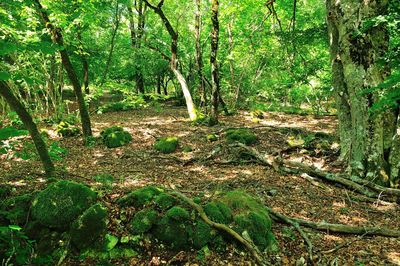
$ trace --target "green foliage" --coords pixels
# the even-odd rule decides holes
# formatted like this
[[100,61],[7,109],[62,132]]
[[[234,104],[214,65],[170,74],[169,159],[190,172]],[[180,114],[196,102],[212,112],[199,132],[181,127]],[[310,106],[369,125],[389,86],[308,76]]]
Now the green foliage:
[[0,206],[0,214],[4,215],[4,216],[9,222],[13,224],[24,225],[29,218],[30,206],[33,198],[33,194],[26,194],[8,198],[3,201]]
[[177,137],[164,137],[157,139],[155,143],[154,142],[154,147],[156,150],[166,154],[171,153],[173,153],[177,149],[179,142]]
[[127,144],[132,141],[132,137],[130,133],[126,131],[121,127],[115,126],[113,126],[102,131],[100,135],[101,135],[104,144],[109,148],[114,148],[122,146]]
[[0,128],[0,141],[2,140],[6,140],[13,137],[21,136],[25,136],[29,134],[30,133],[26,130],[21,130],[16,128],[10,127],[3,127],[5,128]]
[[119,205],[126,206],[133,206],[137,208],[139,208],[149,203],[153,200],[155,196],[159,195],[162,191],[162,190],[156,187],[152,186],[148,186],[135,190],[128,194],[123,197],[117,201]]
[[193,150],[193,148],[189,146],[185,146],[182,148],[182,152],[187,153],[194,151]]
[[95,175],[93,178],[94,181],[98,182],[107,187],[111,187],[114,181],[114,177],[110,174],[97,174],[99,175]]
[[72,137],[78,135],[80,132],[79,128],[70,123],[66,121],[62,121],[57,125],[56,130],[57,134],[63,137]]
[[21,227],[14,225],[9,225],[7,226],[0,226],[0,261],[6,265],[31,265],[34,254],[34,246],[32,241],[26,236]]
[[242,143],[246,145],[250,145],[255,143],[257,142],[257,138],[255,134],[251,131],[248,129],[240,128],[242,129],[231,129],[227,130],[226,135],[227,136],[225,136],[228,143],[238,142]]
[[86,186],[74,182],[66,181],[60,181],[50,185],[36,196],[32,204],[32,216],[43,225],[53,228],[58,228],[62,229],[67,227],[81,214],[90,207],[97,197],[96,193]]
[[104,237],[107,227],[106,218],[107,220],[107,210],[103,206],[99,204],[95,204],[89,208],[72,224],[70,234],[72,243],[80,249],[89,248],[96,241],[102,241]]
[[214,134],[208,134],[207,137],[207,141],[212,142],[214,142],[218,140],[218,135]]
[[156,222],[158,219],[158,214],[155,210],[151,209],[144,209],[136,213],[131,222],[131,226],[130,230],[134,235],[141,234],[145,233],[145,232],[149,231]]
[[113,103],[109,103],[99,108],[97,112],[101,114],[102,113],[114,112],[123,111],[127,111],[132,110],[134,109],[134,105],[124,102],[115,102]]

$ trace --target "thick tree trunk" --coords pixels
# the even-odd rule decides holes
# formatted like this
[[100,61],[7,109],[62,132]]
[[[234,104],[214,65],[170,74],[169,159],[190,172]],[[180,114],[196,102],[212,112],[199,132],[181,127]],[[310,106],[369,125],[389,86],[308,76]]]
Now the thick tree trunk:
[[[62,63],[66,71],[74,90],[77,100],[79,108],[81,119],[83,135],[85,139],[88,137],[92,136],[90,117],[84,99],[81,86],[75,71],[69,57],[67,50],[64,48],[60,52]],[[53,42],[57,43],[60,47],[64,47],[64,43],[62,34],[61,33],[61,29],[54,27],[51,23],[47,14],[44,9],[39,0],[34,0],[38,11],[44,22],[46,27],[50,32],[53,38]]]
[[218,115],[219,97],[220,85],[219,76],[219,72],[217,58],[218,51],[219,33],[219,22],[218,20],[219,4],[218,0],[212,0],[212,4],[211,8],[212,12],[211,18],[212,22],[212,26],[213,26],[211,34],[211,54],[210,58],[211,70],[212,97],[212,103],[210,117],[210,125],[218,124]]
[[178,34],[173,28],[167,17],[165,15],[162,9],[163,3],[164,5],[164,0],[161,0],[157,6],[151,5],[147,0],[143,0],[146,4],[149,7],[160,17],[169,34],[171,38],[171,50],[170,67],[172,71],[175,75],[181,86],[182,91],[185,98],[187,108],[190,119],[192,121],[196,120],[197,118],[196,110],[186,81],[184,77],[178,69],[177,67],[178,59],[177,61],[178,45]]
[[205,109],[206,112],[207,106],[207,94],[203,78],[203,61],[201,43],[201,0],[196,0],[195,26],[195,33],[196,51],[197,73],[199,81],[199,86],[198,90],[200,95],[200,107]]
[[380,84],[387,76],[389,72],[387,66],[383,66],[378,60],[386,54],[388,47],[388,33],[383,24],[369,28],[366,31],[362,29],[363,21],[387,13],[388,1],[360,1],[346,0],[338,1],[328,0],[327,5],[333,76],[333,85],[336,95],[339,123],[339,133],[341,140],[342,158],[346,158],[349,164],[349,169],[353,175],[367,178],[381,184],[389,185],[399,178],[399,153],[396,149],[399,145],[399,138],[397,134],[398,115],[393,109],[380,113],[372,114],[369,109],[379,98],[378,92],[366,93],[365,91]]
[[50,157],[48,151],[47,147],[40,134],[35,123],[34,122],[31,116],[26,109],[19,100],[15,97],[7,83],[4,81],[0,81],[0,96],[4,97],[4,98],[13,110],[17,113],[24,125],[28,130],[36,148],[45,170],[46,176],[51,176],[55,169]]

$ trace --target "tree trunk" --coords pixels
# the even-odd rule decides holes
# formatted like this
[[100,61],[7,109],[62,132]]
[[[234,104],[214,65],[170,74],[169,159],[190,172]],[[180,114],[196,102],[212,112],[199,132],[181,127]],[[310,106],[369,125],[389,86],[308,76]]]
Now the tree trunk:
[[333,87],[335,91],[339,122],[339,132],[341,143],[341,157],[347,160],[351,174],[369,179],[381,184],[392,185],[398,184],[400,163],[398,127],[398,111],[392,109],[384,112],[372,114],[369,109],[379,98],[378,92],[365,93],[367,89],[375,87],[383,81],[390,72],[387,65],[382,65],[379,59],[383,58],[388,49],[388,33],[383,23],[365,30],[362,29],[363,21],[377,16],[386,14],[388,6],[388,1],[358,1],[346,0],[338,1],[328,0],[327,4],[333,79]]
[[120,23],[121,16],[121,12],[119,9],[119,3],[120,2],[116,1],[116,5],[114,23],[114,29],[112,35],[110,49],[106,64],[104,72],[101,80],[100,85],[101,86],[103,85],[107,77],[109,69],[111,62],[114,49],[115,45],[115,41],[118,30]]
[[28,130],[36,148],[43,165],[46,175],[50,177],[53,173],[55,169],[50,157],[48,151],[47,147],[40,134],[35,123],[34,122],[31,116],[26,109],[19,100],[15,97],[10,88],[8,84],[4,81],[0,81],[0,94],[7,102],[13,110],[17,113],[24,125]]
[[230,76],[230,86],[232,91],[235,91],[235,94],[238,94],[238,89],[236,88],[235,90],[235,79],[233,54],[233,36],[232,32],[233,22],[233,18],[228,24],[227,28],[228,32],[229,48],[229,58]]
[[207,110],[207,95],[205,86],[203,78],[203,60],[202,56],[201,39],[201,0],[196,0],[195,26],[196,53],[197,71],[199,82],[199,86],[198,90],[200,95],[200,107],[205,109],[206,112]]
[[169,34],[171,38],[171,50],[170,67],[172,71],[175,75],[179,82],[184,96],[189,116],[191,121],[197,120],[197,116],[195,107],[186,81],[184,77],[178,69],[177,67],[178,59],[177,61],[178,45],[178,34],[173,28],[167,17],[165,15],[162,9],[163,3],[164,5],[164,0],[161,0],[157,6],[154,6],[149,3],[148,0],[143,0],[146,4],[149,7],[160,17]]
[[210,58],[211,70],[212,97],[212,103],[210,117],[210,125],[218,124],[218,116],[219,94],[220,86],[218,65],[217,58],[218,51],[219,33],[219,22],[218,20],[219,4],[218,0],[212,0],[212,4],[211,8],[212,12],[211,18],[212,22],[212,26],[213,26],[211,34],[211,54]]
[[[69,57],[67,50],[64,48],[60,52],[62,63],[66,71],[74,90],[77,100],[79,108],[81,119],[83,135],[85,139],[88,137],[92,136],[90,117],[85,103],[83,95],[81,86],[75,71]],[[37,6],[37,10],[45,23],[45,27],[50,30],[53,40],[53,42],[57,43],[60,47],[64,47],[63,37],[60,29],[56,28],[52,25],[46,12],[39,0],[34,0]]]
[[83,81],[85,94],[89,94],[89,66],[88,61],[84,53],[85,53],[83,46],[82,38],[81,33],[81,27],[79,23],[78,22],[77,29],[77,36],[80,46],[79,50],[82,64],[83,76]]

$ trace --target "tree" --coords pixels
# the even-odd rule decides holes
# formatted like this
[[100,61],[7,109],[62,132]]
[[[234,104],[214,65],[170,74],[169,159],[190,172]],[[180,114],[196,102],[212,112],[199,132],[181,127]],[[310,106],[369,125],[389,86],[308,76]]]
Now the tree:
[[46,144],[43,140],[31,116],[21,102],[15,97],[10,88],[8,84],[4,81],[0,79],[0,94],[7,102],[13,110],[17,113],[24,125],[26,127],[30,134],[43,165],[45,172],[47,176],[51,176],[55,169],[51,159],[49,155],[48,150]]
[[153,10],[161,19],[170,36],[171,40],[171,48],[170,67],[172,71],[175,75],[179,82],[183,93],[185,98],[186,104],[190,119],[193,121],[197,119],[197,116],[195,107],[186,81],[184,77],[178,69],[177,67],[178,63],[178,33],[174,29],[170,22],[164,13],[162,9],[165,0],[161,0],[157,6],[150,4],[148,0],[144,0],[147,6]]
[[220,88],[219,71],[217,59],[218,52],[219,34],[219,23],[218,19],[219,5],[219,0],[212,0],[212,4],[211,9],[212,12],[211,17],[212,22],[211,43],[211,53],[210,57],[211,73],[212,95],[212,101],[210,117],[210,125],[218,124],[218,107],[220,100]]
[[352,174],[370,179],[378,183],[394,185],[393,181],[398,178],[400,166],[400,141],[397,135],[397,128],[399,124],[399,107],[393,108],[380,113],[370,113],[371,108],[380,98],[379,93],[375,91],[368,91],[383,82],[390,72],[386,63],[381,60],[388,50],[388,32],[384,23],[367,23],[379,16],[384,16],[388,9],[388,1],[371,1],[367,2],[346,0],[340,2],[328,0],[327,3],[333,85],[335,93],[339,122],[339,131],[341,146],[341,157],[347,161]]
[[54,27],[49,18],[45,10],[41,4],[39,0],[34,0],[37,11],[41,17],[46,27],[51,33],[53,42],[59,45],[59,52],[61,56],[62,63],[72,84],[77,100],[79,108],[81,119],[83,135],[85,140],[92,135],[91,125],[90,118],[85,101],[83,96],[82,89],[75,70],[71,62],[68,52],[64,46],[64,42],[62,33],[60,28]]
[[196,2],[195,23],[195,31],[196,51],[197,73],[199,81],[200,104],[200,107],[207,108],[207,92],[205,87],[205,83],[203,75],[203,59],[202,55],[201,38],[201,26],[202,22],[201,7],[201,0],[195,0]]

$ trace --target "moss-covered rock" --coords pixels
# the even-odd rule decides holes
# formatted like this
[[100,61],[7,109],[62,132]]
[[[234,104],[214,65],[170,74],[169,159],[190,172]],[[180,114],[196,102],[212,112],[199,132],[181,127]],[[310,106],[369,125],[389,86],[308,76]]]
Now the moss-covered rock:
[[155,197],[154,201],[155,203],[160,209],[165,210],[170,208],[176,204],[177,202],[178,201],[174,197],[167,193],[162,192],[162,193]]
[[101,241],[104,237],[107,227],[107,210],[100,204],[95,204],[86,210],[72,225],[70,233],[72,243],[80,249],[88,248],[96,241]]
[[131,222],[131,226],[130,230],[132,234],[136,235],[138,234],[142,234],[150,230],[156,222],[158,219],[158,212],[153,209],[145,209],[136,213]]
[[122,127],[115,126],[102,130],[101,135],[104,144],[109,148],[114,148],[122,146],[127,144],[132,141],[132,137],[130,133],[126,131],[124,131]]
[[191,237],[192,242],[195,249],[200,249],[212,242],[215,236],[216,232],[207,224],[200,218],[199,217],[196,223],[194,224],[192,232],[190,237]]
[[225,204],[221,202],[210,202],[204,206],[204,210],[209,218],[213,221],[218,223],[229,224],[232,220],[232,213],[228,206]]
[[156,150],[166,154],[175,152],[178,146],[179,142],[177,137],[163,137],[158,139],[157,139],[155,143],[154,142],[154,147]]
[[249,145],[253,144],[257,142],[257,138],[255,134],[251,131],[248,129],[243,128],[239,129],[231,129],[227,130],[226,135],[226,139],[228,143],[232,143],[237,141],[246,145]]
[[97,197],[96,193],[86,186],[78,183],[67,181],[60,181],[51,185],[47,188],[39,193],[32,203],[32,216],[43,225],[53,228],[66,228],[81,214],[93,204]]
[[149,203],[153,200],[155,196],[159,195],[162,191],[162,190],[154,186],[147,186],[133,191],[117,201],[121,206],[133,206],[137,208],[143,207],[145,205]]
[[185,209],[179,206],[175,206],[167,211],[164,216],[157,225],[156,230],[155,236],[162,241],[167,244],[173,249],[187,249],[190,247],[189,236],[191,229],[190,216],[189,212]]
[[70,137],[78,135],[80,132],[79,128],[73,125],[66,121],[62,121],[57,125],[56,130],[57,134],[63,137]]

